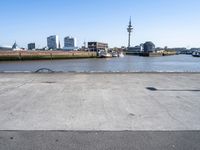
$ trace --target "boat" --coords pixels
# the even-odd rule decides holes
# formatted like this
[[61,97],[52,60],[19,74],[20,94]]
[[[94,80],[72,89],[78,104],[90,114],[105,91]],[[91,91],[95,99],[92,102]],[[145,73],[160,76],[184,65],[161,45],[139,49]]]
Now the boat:
[[112,58],[112,55],[108,53],[102,53],[100,56],[100,58]]
[[112,57],[118,57],[118,53],[116,52],[112,52]]
[[124,57],[124,56],[123,52],[122,52],[118,54],[118,57]]
[[200,57],[200,51],[196,51],[192,53],[192,56],[195,57]]
[[112,58],[112,55],[106,51],[104,50],[103,50],[99,52],[99,57],[102,58]]

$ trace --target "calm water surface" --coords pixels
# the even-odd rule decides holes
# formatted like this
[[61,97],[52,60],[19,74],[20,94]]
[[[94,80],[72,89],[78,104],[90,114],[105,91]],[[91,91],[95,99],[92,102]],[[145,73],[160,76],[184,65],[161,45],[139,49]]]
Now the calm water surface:
[[130,56],[126,56],[123,58],[100,59],[86,59],[64,60],[56,60],[50,61],[52,60],[40,61],[24,61],[4,62],[0,62],[0,72],[5,71],[29,71],[33,72],[41,68],[48,68],[54,71],[60,71],[67,72],[71,71],[82,72],[93,72],[91,71],[98,72],[134,72],[149,72],[153,71],[158,72],[200,72],[200,58],[196,58],[189,55],[174,55],[176,56],[156,57],[148,57]]

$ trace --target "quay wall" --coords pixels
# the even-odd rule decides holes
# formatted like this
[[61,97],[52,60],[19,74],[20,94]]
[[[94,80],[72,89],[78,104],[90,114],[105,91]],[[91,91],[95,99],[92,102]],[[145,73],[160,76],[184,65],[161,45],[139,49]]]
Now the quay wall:
[[91,52],[75,51],[76,52],[72,51],[68,52],[62,51],[0,51],[0,61],[10,61],[15,60],[13,61],[20,60],[43,60],[48,59],[46,60],[61,59],[69,59],[86,58],[96,58],[97,56],[98,55],[94,52]]
[[156,57],[165,56],[176,55],[177,54],[176,51],[166,51],[162,52],[152,53],[138,52],[126,52],[126,55],[133,55],[147,57],[154,57],[158,56]]

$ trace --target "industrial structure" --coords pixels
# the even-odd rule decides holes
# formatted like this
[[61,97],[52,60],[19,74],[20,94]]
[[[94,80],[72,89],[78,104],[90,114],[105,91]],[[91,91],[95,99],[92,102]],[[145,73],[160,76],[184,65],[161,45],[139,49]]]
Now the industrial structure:
[[88,48],[91,52],[92,51],[104,50],[108,48],[108,44],[107,43],[93,42],[88,42]]

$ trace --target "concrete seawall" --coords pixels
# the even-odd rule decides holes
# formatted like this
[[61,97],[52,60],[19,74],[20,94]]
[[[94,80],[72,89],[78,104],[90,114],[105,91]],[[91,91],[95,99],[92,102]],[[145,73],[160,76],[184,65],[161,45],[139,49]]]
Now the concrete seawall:
[[62,59],[69,59],[86,58],[96,58],[97,56],[98,55],[94,52],[83,52],[77,51],[73,52],[61,51],[0,51],[0,61],[25,60],[45,60]]

